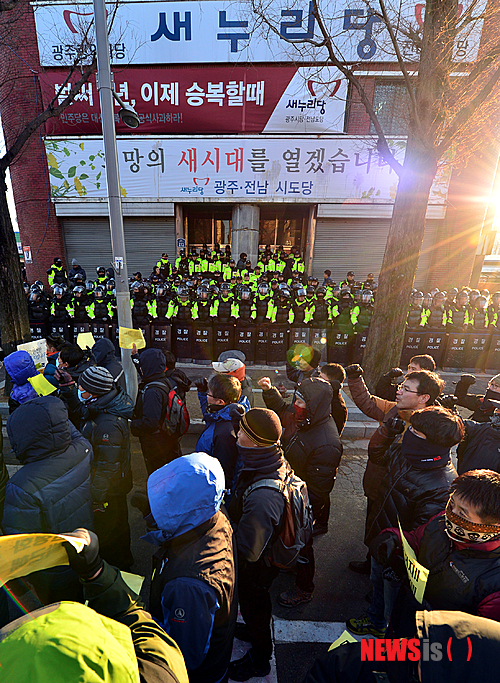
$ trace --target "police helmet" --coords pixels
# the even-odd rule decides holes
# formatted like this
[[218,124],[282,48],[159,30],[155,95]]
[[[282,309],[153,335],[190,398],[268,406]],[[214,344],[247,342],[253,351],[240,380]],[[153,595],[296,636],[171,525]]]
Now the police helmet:
[[326,287],[325,287],[321,285],[317,287],[316,292],[316,296],[320,298],[324,298],[326,294]]
[[25,294],[28,295],[30,291],[30,287],[29,283],[25,282],[23,284],[23,289]]
[[340,286],[335,283],[334,283],[332,291],[333,296],[337,299],[340,295],[340,291],[341,292]]
[[96,299],[103,299],[105,296],[105,289],[103,286],[99,285],[95,288],[94,295]]
[[240,291],[240,298],[243,300],[250,300],[251,296],[251,291],[249,287],[245,286],[243,286]]
[[269,293],[269,287],[267,283],[265,282],[261,282],[258,286],[257,290],[259,295],[263,296],[267,296]]
[[197,297],[201,300],[204,301],[208,300],[209,296],[209,289],[206,285],[201,285],[197,288],[196,293]]
[[446,296],[444,292],[442,292],[438,291],[434,296],[433,298],[434,302],[438,305],[440,305],[446,300]]
[[482,289],[480,293],[482,296],[486,296],[487,298],[491,295],[490,294],[489,290],[485,288],[486,289]]
[[156,289],[156,294],[158,298],[162,298],[166,295],[167,291],[167,289],[163,283],[160,283]]
[[39,289],[36,289],[32,290],[29,297],[29,301],[33,303],[37,301],[41,298],[42,294],[40,290]]
[[479,291],[476,289],[472,289],[469,294],[469,299],[471,304],[473,304],[475,301],[480,295]]
[[306,294],[310,296],[314,295],[315,292],[315,288],[312,284],[308,285],[306,290]]
[[355,287],[352,293],[355,301],[359,302],[361,299],[362,294],[362,290],[358,287]]
[[211,294],[214,296],[218,296],[219,292],[219,288],[216,284],[212,284],[209,289]]
[[115,280],[113,279],[109,279],[106,284],[106,288],[108,291],[112,291],[115,287]]
[[469,296],[467,291],[463,290],[457,294],[456,301],[458,305],[463,306],[467,304],[469,300]]
[[44,290],[44,286],[43,284],[40,280],[36,280],[31,287],[32,289],[35,288],[39,289],[42,294]]
[[474,303],[475,308],[479,310],[483,310],[487,307],[488,300],[486,296],[479,295],[476,299]]
[[[296,299],[303,298],[307,297],[306,296],[306,289],[305,291],[304,287],[300,287],[295,291],[295,295]],[[307,289],[309,290],[310,288],[308,287]]]
[[287,286],[283,288],[280,288],[280,290],[279,295],[281,299],[285,299],[287,300],[291,299],[291,293]]
[[176,293],[180,300],[181,299],[188,299],[189,297],[189,291],[186,285],[179,285],[177,288]]
[[496,291],[492,296],[492,302],[495,306],[496,305],[500,304],[500,292]]
[[349,301],[352,297],[349,289],[345,287],[341,289],[340,294],[340,298],[343,299],[349,299]]
[[371,290],[367,289],[366,289],[361,292],[361,302],[364,304],[369,304],[372,302],[373,298],[373,294]]
[[84,287],[80,285],[78,285],[73,289],[73,293],[76,295],[83,295],[85,292],[86,291]]
[[62,287],[59,285],[54,285],[52,288],[53,295],[56,296],[61,296],[61,298],[64,294],[64,291]]
[[99,266],[96,268],[96,272],[98,275],[102,273],[104,276],[105,272],[105,268],[103,266]]
[[[92,292],[94,289],[95,284],[94,281],[90,280],[87,280],[85,284],[85,288],[87,292]],[[74,292],[76,290],[76,286],[75,288]]]
[[426,293],[424,296],[423,305],[427,308],[429,308],[432,304],[433,298],[431,294],[432,293]]

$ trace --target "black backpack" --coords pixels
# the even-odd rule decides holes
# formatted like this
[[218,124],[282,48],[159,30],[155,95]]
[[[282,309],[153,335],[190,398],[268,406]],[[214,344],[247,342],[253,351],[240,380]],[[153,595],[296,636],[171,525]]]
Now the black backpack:
[[181,437],[188,431],[190,424],[190,418],[185,401],[178,393],[175,386],[171,384],[167,378],[163,381],[153,381],[147,384],[143,390],[143,394],[150,386],[155,386],[163,390],[167,395],[167,401],[164,415],[160,429],[170,436],[176,436]]
[[300,552],[311,538],[313,521],[312,507],[309,502],[309,498],[306,484],[290,468],[287,472],[285,480],[273,479],[262,479],[249,486],[245,491],[242,498],[243,504],[251,492],[256,489],[265,487],[280,491],[285,499],[285,507],[282,526],[279,536],[274,543],[271,550],[272,554],[271,563],[281,568],[288,568],[295,565]]

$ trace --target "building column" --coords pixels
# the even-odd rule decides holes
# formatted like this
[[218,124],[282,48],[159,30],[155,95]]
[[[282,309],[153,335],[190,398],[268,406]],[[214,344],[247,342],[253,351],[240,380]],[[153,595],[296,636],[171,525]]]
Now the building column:
[[232,215],[231,249],[232,257],[237,263],[240,253],[246,253],[254,268],[256,265],[258,257],[259,239],[259,229],[260,209],[258,205],[248,204],[237,204],[233,206]]

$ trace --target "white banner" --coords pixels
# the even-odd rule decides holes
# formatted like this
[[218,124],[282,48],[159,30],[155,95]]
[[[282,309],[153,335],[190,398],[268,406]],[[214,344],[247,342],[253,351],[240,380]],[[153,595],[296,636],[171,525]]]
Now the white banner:
[[[309,0],[283,0],[255,1],[254,7],[260,11],[254,12],[250,0],[222,1],[207,0],[200,2],[119,2],[110,37],[110,57],[113,64],[163,64],[249,62],[314,62],[329,59],[326,48],[316,48],[305,40],[321,41],[322,37]],[[348,5],[342,0],[318,0],[319,7],[340,59],[346,62],[372,61],[397,62],[387,30],[378,15],[370,12],[364,0],[351,0]],[[92,35],[93,6],[86,3],[65,4],[40,2],[34,3],[36,25],[41,63],[45,66],[69,65],[73,62],[83,35]],[[394,30],[404,57],[409,61],[418,61],[418,54],[407,36],[421,29],[426,4],[407,0],[387,0],[388,15],[394,19]],[[457,37],[455,55],[456,61],[471,61],[476,60],[483,22],[479,20],[469,22]],[[481,0],[474,9],[473,16],[480,16],[486,2]],[[459,12],[464,13],[473,0],[464,0],[459,6]],[[115,5],[109,5],[109,16],[114,15]]]
[[[129,198],[170,198],[182,202],[194,197],[229,199],[263,202],[273,200],[311,202],[379,201],[392,202],[397,192],[398,177],[377,153],[375,138],[351,138],[342,136],[315,139],[233,138],[164,139],[128,137],[117,141],[122,196]],[[53,197],[106,197],[104,157],[102,139],[73,139],[63,140],[54,138],[45,140]],[[431,192],[431,201],[442,204],[446,197],[450,173],[443,173],[436,179]],[[406,141],[394,138],[390,144],[397,158],[403,162]]]

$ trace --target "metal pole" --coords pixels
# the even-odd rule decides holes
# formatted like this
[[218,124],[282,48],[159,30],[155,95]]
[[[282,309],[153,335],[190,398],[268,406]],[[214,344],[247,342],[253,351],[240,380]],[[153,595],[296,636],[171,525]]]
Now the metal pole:
[[[104,0],[93,0],[98,70],[98,86],[100,101],[104,147],[111,239],[116,288],[118,327],[133,328],[130,300],[121,200],[118,162],[113,103],[113,88],[111,74],[105,4]],[[137,394],[138,386],[137,373],[131,358],[131,350],[120,349],[128,393],[134,401]]]

